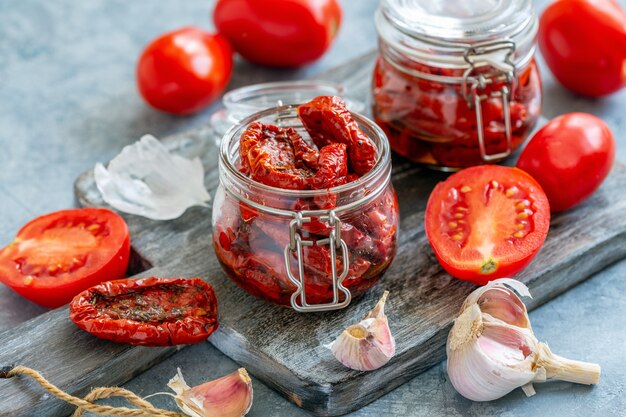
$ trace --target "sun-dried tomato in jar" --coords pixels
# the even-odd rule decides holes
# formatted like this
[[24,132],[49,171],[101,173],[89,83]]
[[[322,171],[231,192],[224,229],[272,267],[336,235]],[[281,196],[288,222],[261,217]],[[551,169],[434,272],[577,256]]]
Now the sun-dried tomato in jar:
[[379,56],[374,70],[373,85],[373,113],[376,121],[386,133],[395,152],[414,161],[439,169],[454,169],[503,160],[519,147],[537,122],[541,109],[541,80],[534,58],[537,23],[530,0],[488,0],[477,2],[458,0],[383,0],[375,20],[379,38]]
[[389,146],[384,134],[376,124],[362,116],[349,112],[339,97],[322,96],[300,106],[282,106],[254,114],[229,131],[222,140],[220,152],[220,184],[213,204],[213,242],[217,257],[228,276],[247,292],[262,299],[302,311],[320,311],[345,307],[353,297],[358,296],[375,284],[390,265],[396,253],[399,215],[396,195],[390,180],[391,167]]

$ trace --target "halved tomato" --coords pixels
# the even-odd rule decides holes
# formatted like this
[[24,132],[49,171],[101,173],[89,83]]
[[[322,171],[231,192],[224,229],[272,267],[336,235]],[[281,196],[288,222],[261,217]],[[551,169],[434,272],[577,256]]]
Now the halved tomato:
[[454,277],[481,285],[497,278],[513,276],[524,268],[535,256],[544,242],[549,229],[550,213],[548,199],[538,183],[529,175],[520,169],[491,165],[463,169],[437,185],[431,194],[426,208],[425,227],[427,237],[442,267]]
[[55,308],[68,303],[76,294],[103,281],[125,277],[130,255],[130,241],[128,228],[124,220],[111,210],[96,208],[84,208],[58,211],[34,219],[20,229],[14,241],[0,251],[0,280],[23,297],[48,308]]

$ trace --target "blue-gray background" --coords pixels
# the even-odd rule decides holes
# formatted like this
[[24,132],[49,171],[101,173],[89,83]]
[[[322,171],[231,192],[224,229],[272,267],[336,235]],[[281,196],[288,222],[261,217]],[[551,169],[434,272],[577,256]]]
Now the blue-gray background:
[[[212,0],[146,0],[142,1],[110,0],[70,1],[0,0],[0,246],[9,243],[21,225],[40,214],[74,206],[73,183],[75,177],[99,161],[105,162],[146,132],[161,137],[205,123],[212,109],[188,118],[173,117],[153,111],[144,104],[136,92],[134,73],[136,60],[143,47],[152,39],[163,32],[192,24],[212,30]],[[533,312],[530,318],[539,338],[549,342],[553,351],[571,358],[600,362],[603,372],[600,385],[592,388],[560,383],[538,385],[536,396],[528,399],[519,390],[498,401],[487,403],[472,403],[460,397],[448,382],[443,363],[352,415],[364,417],[377,416],[550,415],[557,416],[626,415],[626,333],[623,328],[626,309],[626,262],[622,261]],[[325,56],[315,64],[298,71],[267,70],[238,61],[230,88],[255,82],[312,76],[375,48],[377,38],[372,21],[377,0],[343,0],[344,22],[336,42]],[[177,367],[181,367],[192,385],[220,376],[235,369],[237,365],[206,342],[185,350],[134,379],[127,386],[142,395],[162,391]],[[586,111],[601,116],[613,128],[618,144],[618,160],[626,163],[626,91],[596,101],[577,98],[554,83],[546,67],[542,65],[545,87],[544,116],[549,117],[572,111]],[[249,416],[303,416],[307,414],[255,380],[255,402]],[[0,285],[0,330],[6,329],[43,311]],[[158,405],[173,406],[168,399],[156,399]],[[540,0],[534,5],[539,12],[547,2]]]

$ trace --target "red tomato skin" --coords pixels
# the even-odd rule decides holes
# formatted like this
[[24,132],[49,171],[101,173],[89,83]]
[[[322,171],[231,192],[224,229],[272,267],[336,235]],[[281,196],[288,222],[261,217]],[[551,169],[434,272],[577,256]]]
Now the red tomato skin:
[[610,94],[626,86],[626,14],[617,3],[611,0],[558,0],[549,6],[541,15],[538,36],[538,43],[546,62],[559,82],[568,89],[583,96],[598,97]]
[[319,59],[330,46],[341,24],[342,12],[337,0],[218,0],[213,13],[214,22],[218,32],[229,40],[235,51],[251,62],[265,66],[295,68]]
[[540,183],[548,198],[552,212],[559,212],[567,210],[583,202],[598,188],[610,172],[615,159],[615,143],[611,130],[602,119],[587,113],[569,113],[553,119],[535,134],[521,154],[516,166],[527,172]]
[[47,214],[34,219],[23,226],[16,235],[16,240],[36,237],[42,231],[44,226],[58,219],[71,217],[78,213],[82,215],[95,217],[110,216],[116,222],[113,227],[123,240],[116,253],[103,262],[99,269],[85,271],[75,279],[61,283],[43,283],[35,281],[32,285],[26,285],[23,280],[23,276],[13,268],[3,264],[3,253],[6,248],[0,250],[0,281],[24,298],[46,308],[56,308],[66,304],[78,293],[105,280],[123,278],[126,273],[130,257],[130,238],[128,228],[125,222],[121,217],[111,210],[99,208],[85,208],[79,209],[63,210]]
[[137,65],[136,74],[138,89],[145,101],[157,110],[179,115],[186,115],[200,111],[220,96],[227,86],[231,76],[233,66],[232,49],[227,40],[218,34],[211,34],[194,27],[185,27],[165,34],[152,41],[142,52]]
[[[198,278],[166,278],[151,277],[136,279],[131,278],[104,282],[77,294],[70,304],[70,319],[79,327],[97,337],[119,343],[144,346],[167,346],[198,343],[207,339],[210,334],[218,328],[217,312],[217,300],[212,286]],[[153,298],[149,301],[159,303],[157,308],[144,305],[144,313],[150,315],[149,320],[140,321],[136,319],[115,317],[116,313],[111,314],[110,304],[105,310],[96,306],[97,300],[100,296],[107,297],[114,302],[116,297],[122,297],[140,293],[144,290],[155,290],[162,294],[158,301]],[[174,286],[191,289],[199,295],[189,302],[194,302],[193,308],[200,307],[204,312],[200,315],[187,315],[176,319],[158,320],[159,307],[166,309],[176,306],[182,307],[184,303],[176,302],[180,294],[168,290]],[[132,304],[131,309],[138,307]]]
[[[548,232],[550,221],[550,215],[547,197],[542,190],[540,184],[528,174],[522,170],[494,165],[484,165],[465,169],[454,174],[445,181],[438,183],[432,192],[427,204],[425,215],[425,232],[435,255],[442,268],[452,276],[458,279],[471,282],[477,285],[484,285],[495,279],[506,277],[513,277],[523,270],[534,258],[541,248]],[[458,177],[463,176],[467,178],[486,176],[498,181],[512,178],[512,184],[518,186],[524,184],[529,192],[533,197],[533,203],[539,214],[534,216],[534,230],[523,239],[519,239],[516,249],[524,255],[515,261],[498,262],[497,270],[489,274],[482,274],[478,265],[474,268],[463,267],[456,264],[451,244],[441,237],[443,228],[440,223],[438,206],[447,195],[450,182],[455,180],[454,176]]]
[[513,277],[523,270],[532,261],[539,251],[541,247],[538,247],[537,249],[530,253],[528,257],[517,262],[506,265],[500,265],[496,273],[489,275],[482,275],[474,271],[470,271],[465,269],[455,268],[452,264],[448,263],[444,254],[432,248],[440,264],[447,273],[456,278],[464,281],[468,281],[476,285],[482,286],[495,279]]

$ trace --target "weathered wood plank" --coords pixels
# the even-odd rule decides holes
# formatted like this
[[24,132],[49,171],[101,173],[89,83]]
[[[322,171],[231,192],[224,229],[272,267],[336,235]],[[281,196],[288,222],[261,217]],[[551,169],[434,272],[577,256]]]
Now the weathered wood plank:
[[[201,276],[213,285],[219,298],[221,328],[208,340],[292,401],[318,415],[338,415],[361,407],[443,359],[445,339],[452,319],[465,296],[474,288],[471,284],[452,279],[440,269],[426,240],[423,229],[423,213],[430,190],[445,175],[422,170],[401,159],[395,159],[393,181],[398,193],[401,213],[400,244],[396,260],[386,275],[375,287],[345,310],[329,313],[303,315],[256,300],[231,283],[221,270],[211,247],[211,209],[194,207],[179,219],[169,222],[156,222],[134,216],[125,216],[131,230],[133,247],[145,262],[156,267],[139,275],[184,276]],[[626,256],[626,198],[622,191],[626,178],[626,168],[618,164],[604,185],[588,202],[576,209],[554,217],[548,238],[538,258],[518,277],[529,285],[534,296],[528,306],[533,309],[611,263]],[[80,331],[69,322],[66,309],[58,309],[0,334],[0,364],[18,362],[40,369],[55,383],[73,393],[83,393],[91,386],[122,383],[175,350],[168,349],[133,348],[98,340]],[[338,364],[323,345],[331,341],[345,326],[358,320],[374,303],[384,288],[392,291],[387,310],[397,342],[397,354],[385,368],[369,373],[351,371]],[[41,398],[41,391],[30,382],[0,381],[0,416],[57,416],[69,411],[59,401]],[[164,139],[166,145],[187,156],[200,156],[207,168],[205,183],[213,196],[218,181],[216,169],[217,157],[210,129],[204,129]],[[366,100],[373,54],[337,70],[329,79],[346,80],[351,97]],[[89,171],[76,182],[77,197],[82,205],[103,205]]]

